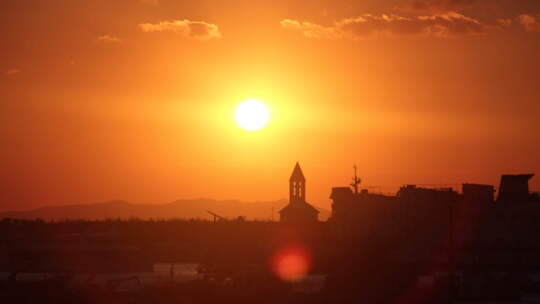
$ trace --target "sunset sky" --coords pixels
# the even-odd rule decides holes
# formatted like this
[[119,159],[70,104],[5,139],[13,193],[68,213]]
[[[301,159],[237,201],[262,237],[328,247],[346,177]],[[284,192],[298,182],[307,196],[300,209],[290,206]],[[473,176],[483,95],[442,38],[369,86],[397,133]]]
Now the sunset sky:
[[[500,173],[540,173],[540,0],[310,0],[178,1],[168,0],[5,0],[0,2],[0,210],[122,199],[137,203],[163,203],[183,198],[241,199],[248,202],[288,198],[288,178],[296,161],[300,162],[307,179],[307,201],[329,209],[331,187],[348,185],[356,162],[363,185],[376,187],[372,190],[393,193],[401,184],[459,184],[463,182],[498,184]],[[235,106],[250,97],[263,101],[271,111],[268,126],[258,131],[243,131],[234,121]],[[532,179],[531,188],[540,190],[540,176]]]

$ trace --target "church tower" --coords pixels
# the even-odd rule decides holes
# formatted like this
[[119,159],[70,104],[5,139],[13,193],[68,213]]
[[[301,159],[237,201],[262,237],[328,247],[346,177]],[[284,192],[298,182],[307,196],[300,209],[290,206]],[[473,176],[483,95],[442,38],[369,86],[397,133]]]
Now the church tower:
[[289,202],[291,203],[306,202],[305,195],[306,190],[305,187],[306,180],[305,178],[298,162],[297,162],[290,177],[289,182]]
[[319,211],[310,204],[306,202],[306,180],[298,162],[297,161],[289,180],[289,204],[279,211],[280,215],[280,220],[282,223],[297,224],[314,223],[318,221],[318,215]]

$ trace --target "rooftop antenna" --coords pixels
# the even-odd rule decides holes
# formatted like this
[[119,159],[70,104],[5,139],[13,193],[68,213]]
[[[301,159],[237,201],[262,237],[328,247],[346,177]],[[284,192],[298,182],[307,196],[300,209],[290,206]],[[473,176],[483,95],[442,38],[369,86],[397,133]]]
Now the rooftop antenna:
[[354,173],[353,182],[351,184],[354,190],[354,194],[358,194],[358,186],[361,182],[361,179],[357,177],[357,167],[355,163],[353,167],[354,169]]

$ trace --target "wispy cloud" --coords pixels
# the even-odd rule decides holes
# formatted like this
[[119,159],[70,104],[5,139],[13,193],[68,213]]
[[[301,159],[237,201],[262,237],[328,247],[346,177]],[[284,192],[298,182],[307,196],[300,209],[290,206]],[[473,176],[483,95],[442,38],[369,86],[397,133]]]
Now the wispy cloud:
[[396,10],[405,11],[429,12],[434,13],[438,13],[452,11],[460,11],[466,8],[473,7],[473,6],[485,8],[499,6],[502,0],[413,0],[406,4],[395,7]]
[[307,22],[303,22],[292,19],[286,19],[281,21],[281,26],[287,29],[294,30],[301,32],[304,36],[312,38],[343,38],[360,39],[384,36],[389,37],[396,36],[419,35],[441,37],[453,37],[484,34],[485,26],[477,20],[455,12],[447,12],[449,13],[422,16],[408,17],[391,14],[374,15],[370,14],[366,14],[356,17],[343,19],[329,26],[325,26]]
[[5,75],[11,76],[12,75],[18,74],[22,72],[21,70],[17,68],[12,68],[14,69],[10,69],[6,71],[5,70]]
[[342,38],[343,34],[338,27],[334,26],[325,26],[316,24],[309,22],[302,22],[297,20],[291,19],[283,19],[280,23],[283,28],[291,30],[299,31],[305,36],[311,38],[318,38],[329,39]]
[[513,23],[513,20],[510,18],[500,18],[496,20],[496,26],[498,26],[500,28],[506,28],[510,27]]
[[221,38],[222,36],[218,26],[213,24],[202,21],[193,21],[185,19],[184,20],[164,21],[157,23],[143,23],[138,25],[143,32],[172,32],[183,37],[201,40],[208,40],[216,38]]
[[526,31],[535,32],[540,32],[540,15],[536,15],[522,14],[517,18],[519,23],[520,24],[521,24]]
[[96,41],[106,43],[119,43],[123,41],[121,38],[109,35],[101,35],[96,38]]

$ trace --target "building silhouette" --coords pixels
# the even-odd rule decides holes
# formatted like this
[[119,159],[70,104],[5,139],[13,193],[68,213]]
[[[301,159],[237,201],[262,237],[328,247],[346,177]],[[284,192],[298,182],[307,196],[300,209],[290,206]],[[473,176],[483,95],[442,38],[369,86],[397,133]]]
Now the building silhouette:
[[535,174],[519,174],[517,175],[502,175],[499,188],[499,192],[497,200],[499,202],[523,202],[530,201],[531,197],[529,191],[529,186],[528,182]]
[[494,196],[495,190],[493,186],[491,185],[474,184],[468,183],[464,183],[462,186],[463,199],[466,201],[475,203],[480,204],[492,204],[494,201]]
[[318,215],[319,211],[311,205],[306,202],[306,180],[298,162],[297,161],[289,180],[289,204],[279,211],[280,215],[280,221],[284,223],[303,223],[318,222]]

